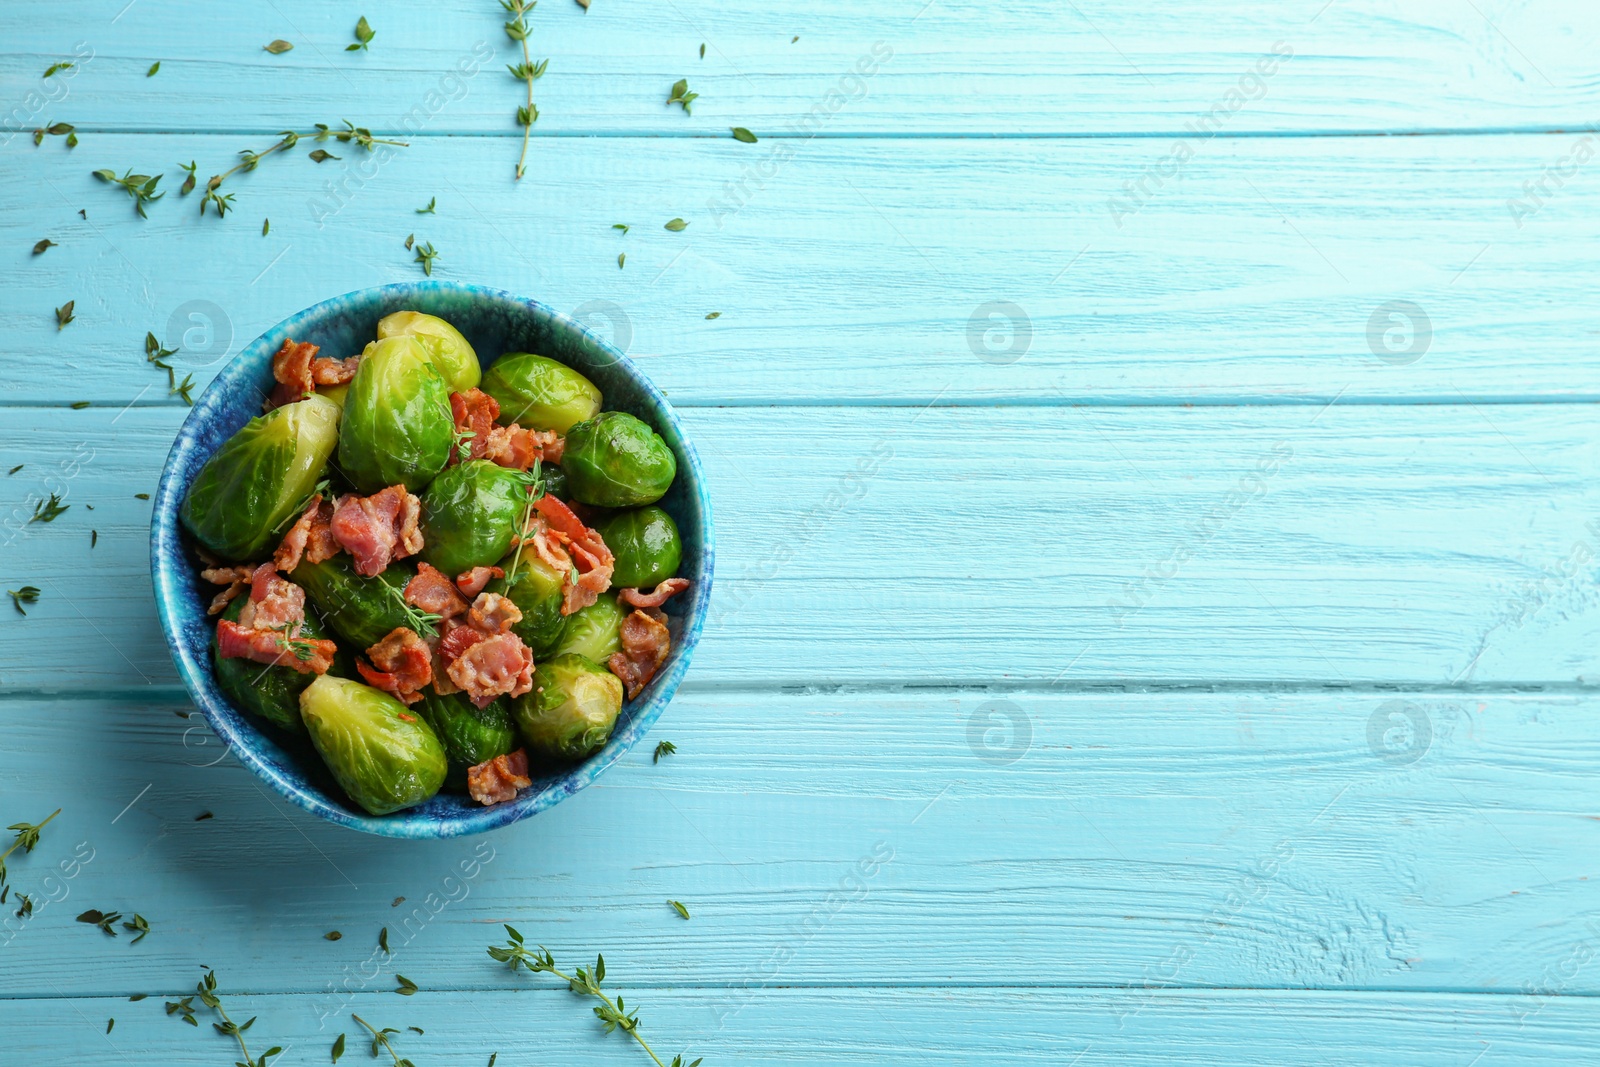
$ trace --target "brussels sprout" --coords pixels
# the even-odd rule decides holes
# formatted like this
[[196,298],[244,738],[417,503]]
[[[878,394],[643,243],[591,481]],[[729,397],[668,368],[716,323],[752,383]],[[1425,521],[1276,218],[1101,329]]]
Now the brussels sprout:
[[448,771],[445,750],[425,720],[389,694],[351,680],[322,674],[300,694],[300,713],[315,748],[350,799],[375,816],[424,802],[438,792]]
[[624,412],[605,412],[568,430],[562,461],[573,500],[604,507],[628,507],[654,503],[670,488],[676,473],[676,460],[670,448],[647,424]]
[[469,460],[439,473],[422,497],[422,558],[452,578],[473,567],[493,565],[508,552],[519,519],[527,502],[526,475],[485,460]]
[[480,710],[462,694],[438,695],[430,689],[424,691],[423,699],[410,706],[425,718],[444,747],[448,763],[446,787],[459,791],[466,788],[466,771],[471,767],[497,756],[506,754],[518,748],[518,735],[508,701],[501,697]]
[[[299,695],[317,676],[299,672],[287,666],[266,665],[243,658],[224,658],[220,656],[215,632],[212,639],[213,666],[218,685],[237,707],[291,733],[303,736],[306,732],[300,715]],[[329,636],[313,615],[308,614],[299,636],[306,639],[323,639]],[[242,594],[229,603],[221,618],[236,623],[248,598]],[[336,654],[333,672],[346,675],[351,670],[348,658],[342,651]]]
[[661,581],[675,575],[681,562],[682,552],[681,539],[675,521],[659,507],[649,506],[618,513],[598,522],[595,528],[615,557],[612,586],[651,588]]
[[507,578],[492,579],[485,590],[509,597],[522,613],[522,620],[513,626],[513,631],[528,646],[536,661],[550,655],[556,643],[561,640],[567,618],[561,614],[563,575],[542,560],[532,545],[526,545],[499,563]]
[[575,424],[594,416],[600,409],[601,393],[590,381],[574,370],[552,359],[528,353],[507,353],[496,360],[483,375],[481,388],[496,400],[500,408],[499,422],[504,425],[514,422],[526,428],[555,431],[564,434]]
[[560,466],[552,465],[544,465],[541,472],[543,477],[543,486],[546,493],[565,501],[569,499],[569,491],[566,473]]
[[445,383],[416,339],[402,335],[368,345],[351,384],[344,406],[344,424],[339,436],[338,461],[343,473],[359,492],[369,494],[395,484],[404,484],[409,491],[419,490],[445,467],[454,444],[454,422]]
[[322,386],[316,386],[316,393],[335,403],[342,411],[350,388],[350,382],[344,382],[336,385]]
[[340,411],[336,404],[315,395],[254,418],[226,441],[199,471],[181,507],[180,520],[204,547],[226,560],[241,561],[257,558],[276,543],[281,528],[300,511],[320,478],[339,434]]
[[417,572],[408,564],[392,562],[381,575],[370,578],[356,574],[350,556],[341,554],[317,563],[303,561],[288,577],[304,589],[309,599],[335,634],[355,647],[365,649],[376,643],[397,627],[416,628],[402,591]]
[[451,392],[463,392],[479,385],[482,372],[475,351],[460,332],[444,319],[414,311],[399,311],[385,317],[377,324],[377,336],[379,340],[397,336],[413,336],[420,342],[429,360],[439,372]]
[[613,653],[620,651],[620,627],[627,614],[614,597],[603,595],[593,605],[583,608],[567,617],[560,641],[554,650],[552,655],[577,654],[598,663],[605,663]]
[[524,741],[531,752],[556,760],[582,760],[600,749],[607,742],[622,705],[623,685],[617,677],[582,655],[564,654],[539,665],[534,674],[534,690],[513,700],[513,710]]

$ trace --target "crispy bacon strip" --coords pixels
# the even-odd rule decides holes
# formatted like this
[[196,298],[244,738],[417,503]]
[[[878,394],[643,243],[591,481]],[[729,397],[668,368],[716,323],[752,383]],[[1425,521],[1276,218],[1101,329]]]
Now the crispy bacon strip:
[[354,559],[357,573],[367,578],[384,572],[390,562],[415,554],[423,547],[423,537],[418,526],[421,514],[420,500],[401,485],[393,485],[367,497],[348,494],[340,498],[330,524],[332,536]]
[[[468,433],[472,435],[466,439],[469,451],[467,459],[483,459],[490,437],[500,412],[497,400],[475,387],[463,392],[451,393],[450,401],[457,434]],[[459,452],[453,452],[450,461],[453,465],[461,459]]]
[[336,385],[346,383],[353,378],[362,356],[358,355],[341,360],[318,356],[319,349],[317,345],[286,339],[273,358],[273,373],[277,384],[266,404],[266,411],[303,399],[312,393],[316,385]]
[[[548,563],[555,554],[548,543],[552,534],[570,559],[568,568],[564,569],[562,615],[569,615],[596,602],[599,596],[609,589],[615,561],[614,556],[599,534],[585,525],[567,505],[555,497],[545,494],[534,505],[549,528],[534,534],[535,551]],[[575,568],[578,576],[574,582],[571,573]],[[547,544],[539,544],[542,535]]]
[[528,762],[525,750],[519,749],[511,753],[501,755],[469,768],[467,772],[468,790],[473,799],[486,806],[515,799],[518,791],[531,785],[531,779],[528,775]]
[[430,564],[424,562],[418,564],[418,574],[407,583],[403,594],[406,601],[424,612],[439,615],[444,621],[467,612],[469,604],[449,578]]
[[519,696],[531,691],[533,662],[529,649],[515,634],[503,633],[481,639],[470,646],[448,665],[447,672],[452,682],[468,694],[475,706],[484,707],[500,695]]
[[363,356],[358,354],[341,360],[325,357],[316,358],[311,364],[311,376],[315,385],[330,386],[345,384],[353,379]]
[[421,689],[433,681],[432,650],[422,638],[409,628],[398,627],[366,651],[374,667],[358,660],[357,669],[370,684],[394,695],[409,705],[421,698]]
[[[324,639],[290,638],[281,632],[246,628],[226,619],[218,622],[218,649],[222,658],[244,658],[263,664],[288,667],[300,673],[324,674],[330,667],[337,648],[333,641]],[[299,658],[302,651],[308,658]]]
[[220,614],[231,601],[250,584],[255,568],[250,566],[226,567],[217,566],[203,569],[199,576],[210,584],[226,586],[213,599],[207,610],[208,615]]
[[618,594],[619,603],[636,608],[659,608],[671,597],[689,588],[691,584],[689,580],[681,578],[670,578],[662,581],[648,594],[637,588],[623,588]]
[[553,431],[539,431],[527,429],[513,423],[508,426],[495,426],[489,432],[482,457],[501,466],[526,471],[536,459],[545,462],[558,462],[564,451],[564,438]]
[[252,574],[250,600],[241,611],[238,621],[239,625],[247,629],[283,631],[296,637],[305,618],[305,592],[300,587],[278,576],[273,563],[262,563]]
[[456,586],[462,594],[468,597],[475,597],[482,592],[490,580],[504,577],[504,570],[497,566],[488,567],[478,566],[458,576],[455,580]]
[[664,663],[670,651],[670,634],[663,615],[656,607],[634,611],[622,622],[619,633],[621,650],[608,658],[607,667],[625,684],[629,701],[636,698]]
[[341,551],[341,547],[332,534],[330,524],[335,510],[331,501],[325,501],[320,494],[315,494],[304,511],[285,535],[274,556],[276,569],[286,574],[292,572],[303,559],[313,563],[322,562]]
[[474,629],[487,636],[508,633],[523,617],[522,613],[508,597],[492,593],[479,593],[468,612],[467,622]]

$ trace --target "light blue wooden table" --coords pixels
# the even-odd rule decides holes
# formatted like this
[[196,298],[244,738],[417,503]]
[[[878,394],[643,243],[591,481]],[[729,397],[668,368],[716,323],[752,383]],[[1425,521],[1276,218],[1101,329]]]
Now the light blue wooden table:
[[[1577,0],[1351,0],[812,4],[769,0],[544,0],[532,17],[539,117],[520,184],[513,51],[493,0],[205,5],[166,0],[7,0],[0,14],[0,224],[4,277],[0,474],[0,587],[41,589],[25,618],[0,601],[0,822],[33,822],[62,807],[34,853],[14,853],[0,941],[0,1065],[233,1064],[233,1041],[162,1010],[210,966],[255,1055],[280,1044],[282,1064],[325,1064],[338,1033],[369,1063],[350,1013],[401,1030],[399,1052],[427,1065],[649,1064],[548,976],[513,975],[484,954],[509,921],[572,967],[599,953],[657,1049],[729,1064],[1503,1065],[1600,1063],[1600,613],[1596,403],[1600,398],[1600,191],[1596,11]],[[672,395],[706,461],[720,532],[717,604],[688,680],[652,735],[679,747],[657,765],[639,750],[583,794],[524,825],[482,838],[416,845],[339,831],[277,801],[192,718],[157,628],[148,576],[149,494],[186,408],[143,354],[151,330],[199,385],[267,326],[329,295],[420,275],[406,236],[438,249],[435,274],[530,294],[605,331]],[[289,130],[348,119],[410,147],[311,163],[307,145],[228,181],[236,211],[220,220],[177,192],[187,161],[209,176]],[[95,168],[164,175],[147,221]],[[87,908],[147,916],[153,932],[138,945],[73,920]],[[360,14],[377,30],[369,52],[345,52]],[[26,521],[52,491],[70,508],[51,523]],[[698,94],[691,116],[665,98],[680,77]]]

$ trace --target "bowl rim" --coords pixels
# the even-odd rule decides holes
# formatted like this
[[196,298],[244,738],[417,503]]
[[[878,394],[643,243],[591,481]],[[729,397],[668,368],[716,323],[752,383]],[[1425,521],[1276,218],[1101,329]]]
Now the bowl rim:
[[[150,537],[153,592],[164,637],[186,691],[211,728],[241,763],[291,803],[332,823],[376,835],[404,839],[433,839],[471,835],[511,825],[553,806],[588,786],[643,738],[670,701],[686,673],[708,613],[715,558],[712,508],[698,454],[666,396],[627,356],[589,328],[537,300],[492,287],[439,279],[363,288],[323,300],[271,326],[227,362],[197,400],[178,431],[164,465],[153,503]],[[178,575],[186,565],[180,536],[178,474],[182,460],[197,450],[198,428],[217,416],[224,396],[233,389],[255,386],[244,367],[251,357],[347,305],[384,297],[431,294],[449,292],[518,305],[564,329],[576,332],[604,353],[660,411],[681,446],[680,473],[686,465],[691,476],[690,504],[697,510],[702,533],[702,586],[674,644],[670,661],[651,683],[652,691],[600,753],[575,766],[543,788],[523,794],[515,800],[446,817],[406,810],[377,817],[351,811],[292,781],[255,749],[254,738],[262,736],[216,687],[193,649],[181,640]],[[222,713],[224,707],[235,713],[237,723]]]

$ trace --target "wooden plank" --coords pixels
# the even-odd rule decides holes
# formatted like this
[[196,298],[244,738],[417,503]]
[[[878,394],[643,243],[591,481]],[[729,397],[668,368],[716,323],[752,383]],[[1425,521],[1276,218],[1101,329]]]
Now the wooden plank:
[[[537,88],[538,134],[634,133],[725,136],[733,124],[769,135],[813,125],[829,134],[948,135],[1175,132],[1215,109],[1230,132],[1568,128],[1595,122],[1600,95],[1590,76],[1592,30],[1583,7],[1554,0],[1478,6],[1443,0],[1341,0],[1219,7],[1204,0],[1172,0],[1147,10],[1096,0],[1066,6],[1041,0],[989,7],[911,0],[818,13],[804,3],[731,0],[713,5],[541,5],[533,15],[533,58],[551,61]],[[421,123],[444,131],[513,134],[517,86],[503,72],[521,54],[503,34],[497,6],[472,0],[390,2],[372,19],[378,35],[367,53],[347,55],[355,15],[308,0],[284,1],[193,34],[191,12],[146,4],[125,11],[125,0],[89,0],[76,20],[63,21],[49,0],[13,0],[0,80],[24,130],[54,118],[118,130],[254,130],[262,133],[343,116],[377,129]],[[690,116],[666,103],[670,84],[685,76],[700,95]],[[39,80],[49,62],[76,57],[82,68]],[[1259,60],[1276,51],[1291,56],[1252,81]],[[297,48],[277,57],[261,50],[272,38],[288,38]]]
[[[375,954],[379,927],[388,927],[392,956],[378,962],[432,990],[517,986],[483,957],[508,921],[565,959],[605,951],[621,981],[655,987],[986,985],[1204,987],[1443,990],[1595,996],[1600,980],[1589,962],[1600,934],[1600,878],[1595,878],[1600,727],[1595,696],[1227,693],[1084,694],[937,692],[889,694],[681,694],[655,732],[679,750],[656,764],[644,748],[615,765],[596,786],[516,829],[467,841],[401,842],[349,833],[291,809],[233,761],[182,704],[130,700],[2,701],[7,819],[35,821],[64,806],[37,851],[12,863],[12,882],[43,904],[30,920],[4,922],[0,995],[118,995],[183,989],[201,959],[222,966],[233,989],[326,993]],[[71,922],[86,907],[146,915],[155,931],[137,948]],[[66,766],[94,769],[92,790],[64,786]],[[682,899],[694,917],[682,921],[667,900]]]
[[[0,399],[15,403],[163,401],[166,379],[142,359],[147,329],[183,352],[175,364],[203,384],[228,355],[292,312],[347,290],[421,277],[406,235],[437,245],[436,275],[528,293],[618,339],[680,404],[781,403],[1321,403],[1333,398],[1443,402],[1502,398],[1591,399],[1600,395],[1600,364],[1589,358],[1597,317],[1582,281],[1600,271],[1600,183],[1571,178],[1518,220],[1506,204],[1574,146],[1575,135],[1476,138],[1245,139],[1210,144],[1160,189],[1146,181],[1142,202],[1124,191],[1170,150],[1160,141],[943,141],[811,142],[778,165],[774,145],[703,141],[557,140],[539,144],[535,169],[517,190],[504,173],[514,146],[496,139],[425,138],[382,164],[353,152],[341,163],[280,159],[232,180],[237,213],[219,222],[173,192],[140,221],[126,195],[89,175],[94,166],[150,167],[178,185],[177,159],[220,165],[250,138],[94,136],[69,155],[58,143],[37,150],[38,180],[0,186],[0,232],[16,258],[4,322],[17,355],[0,366]],[[61,331],[51,309],[75,299],[77,320]],[[777,168],[762,188],[740,176],[750,166]],[[35,258],[26,251],[43,236],[60,244]],[[683,234],[662,229],[676,215],[690,220]],[[415,215],[434,196],[439,214]]]
[[[1028,684],[1109,685],[1216,683],[1585,685],[1600,667],[1600,620],[1593,589],[1600,496],[1594,477],[1593,409],[1585,405],[1336,406],[1325,408],[1173,408],[689,409],[686,422],[708,470],[720,538],[713,612],[689,677],[690,685]],[[28,616],[0,624],[0,681],[10,690],[169,687],[176,681],[150,602],[146,532],[151,491],[182,408],[8,408],[0,432],[0,465],[28,464],[0,485],[5,556],[0,589],[33,583],[45,592]],[[72,509],[49,525],[26,521],[44,492],[61,492]]]

